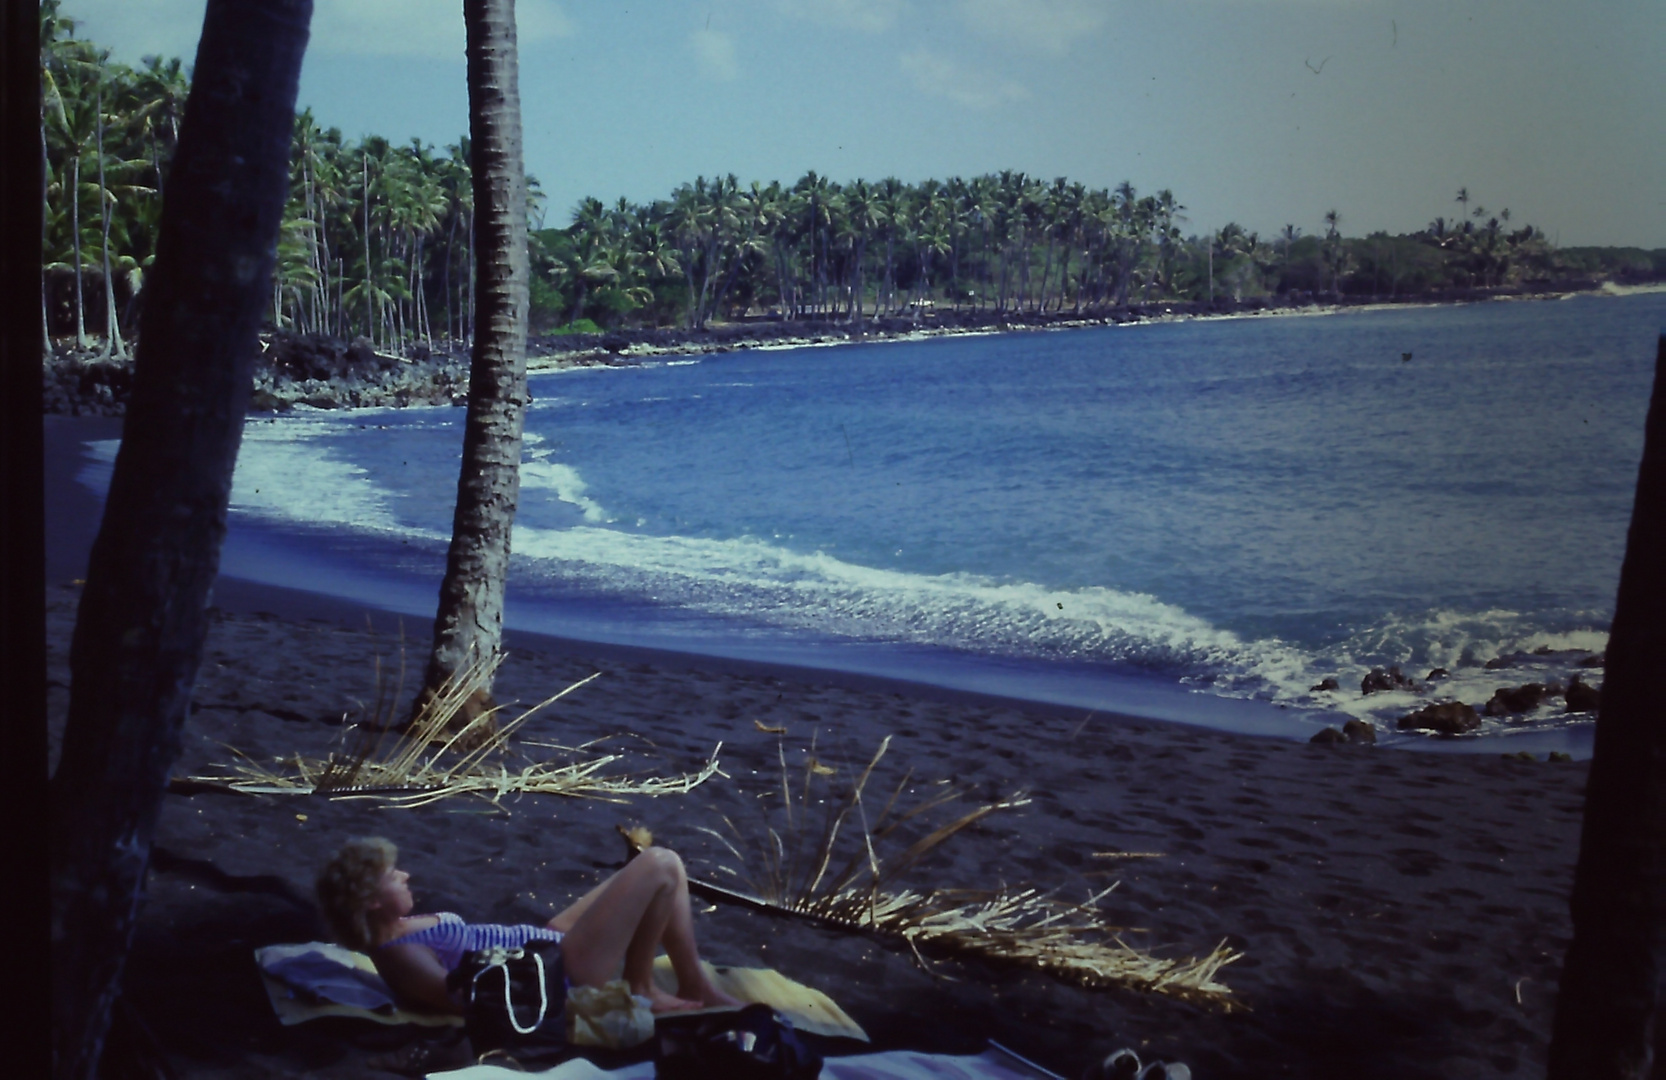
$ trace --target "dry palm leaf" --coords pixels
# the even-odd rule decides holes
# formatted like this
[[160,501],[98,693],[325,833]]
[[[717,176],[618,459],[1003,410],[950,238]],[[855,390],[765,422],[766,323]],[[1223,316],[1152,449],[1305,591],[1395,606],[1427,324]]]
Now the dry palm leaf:
[[[378,700],[373,723],[356,727],[356,742],[350,751],[314,760],[298,755],[279,762],[293,770],[267,768],[231,747],[240,760],[228,775],[193,777],[186,782],[251,794],[286,795],[320,794],[338,798],[370,798],[398,807],[416,807],[456,795],[471,794],[496,802],[505,795],[523,793],[549,794],[622,801],[632,795],[684,794],[719,772],[716,751],[698,772],[677,777],[634,779],[602,775],[601,770],[622,758],[616,753],[569,763],[534,762],[512,769],[500,758],[512,735],[534,714],[598,677],[596,673],[564,689],[501,726],[488,711],[457,731],[448,733],[447,726],[475,691],[487,685],[501,660],[501,655],[472,664],[446,681],[385,753],[381,751],[391,725],[392,707],[383,691],[378,662]],[[482,741],[480,731],[497,728]]]
[[[1020,964],[1090,987],[1123,986],[1229,1007],[1231,990],[1216,979],[1220,968],[1241,956],[1223,943],[1202,958],[1161,959],[1125,943],[1096,905],[1115,885],[1078,904],[1060,901],[1031,888],[1012,890],[899,889],[895,883],[938,845],[989,814],[1029,802],[1022,793],[979,806],[930,831],[898,851],[882,855],[886,840],[900,825],[959,796],[948,787],[903,813],[896,807],[909,779],[906,775],[872,822],[862,794],[890,743],[887,736],[868,765],[842,794],[813,798],[813,782],[837,771],[817,760],[812,742],[801,785],[793,783],[780,747],[782,829],[769,824],[752,845],[759,856],[746,875],[753,892],[738,892],[704,881],[690,881],[691,888],[707,897],[811,919],[820,924],[903,939],[918,953],[923,947]],[[748,857],[723,834],[706,829],[746,866]],[[820,827],[812,827],[813,806],[822,805]],[[835,854],[843,835],[847,852],[840,863]],[[744,842],[741,831],[725,817],[733,837]]]

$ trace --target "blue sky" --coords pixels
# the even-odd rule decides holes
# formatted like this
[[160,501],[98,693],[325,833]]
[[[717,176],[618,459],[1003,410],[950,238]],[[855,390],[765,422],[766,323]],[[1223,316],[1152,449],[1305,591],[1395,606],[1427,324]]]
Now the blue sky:
[[[1186,207],[1188,232],[1236,221],[1268,234],[1291,222],[1312,233],[1334,206],[1348,235],[1417,229],[1437,215],[1453,216],[1460,185],[1482,206],[1540,226],[1561,243],[1666,246],[1666,8],[1659,0],[838,0],[591,0],[518,0],[526,164],[549,195],[548,224],[565,225],[579,198],[654,200],[699,174],[791,182],[811,168],[838,181],[894,175],[909,181],[1012,169],[1108,188],[1128,179],[1142,192],[1169,187]],[[461,0],[317,0],[299,102],[343,133],[452,144],[467,127]],[[148,53],[193,57],[205,0],[64,0],[81,31],[129,63]]]

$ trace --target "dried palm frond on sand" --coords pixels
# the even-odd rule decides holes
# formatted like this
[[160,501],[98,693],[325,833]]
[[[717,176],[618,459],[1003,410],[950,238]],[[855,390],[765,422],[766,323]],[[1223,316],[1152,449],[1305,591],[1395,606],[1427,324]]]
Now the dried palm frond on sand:
[[[1077,904],[1058,900],[1034,888],[971,890],[897,888],[895,882],[935,847],[992,812],[1029,803],[1021,793],[974,808],[892,854],[880,856],[886,841],[902,824],[959,796],[948,787],[902,813],[897,805],[910,777],[906,775],[871,822],[862,793],[891,740],[887,736],[870,762],[844,792],[823,797],[812,793],[818,782],[839,772],[816,759],[813,742],[800,784],[794,784],[780,746],[782,829],[770,825],[752,843],[760,858],[745,876],[753,893],[738,892],[709,882],[690,880],[691,889],[711,898],[809,918],[825,925],[901,938],[919,955],[922,947],[1014,963],[1093,988],[1118,985],[1231,1008],[1230,989],[1216,979],[1220,969],[1240,957],[1223,942],[1203,958],[1161,959],[1125,943],[1096,906],[1114,885]],[[721,832],[705,829],[746,865],[748,857]],[[848,853],[840,863],[835,854],[843,835]],[[726,817],[731,834],[744,842],[743,833]],[[819,823],[811,808],[820,804]]]
[[319,794],[339,798],[370,798],[408,809],[457,795],[477,795],[496,803],[505,794],[548,794],[622,801],[628,796],[684,794],[719,772],[716,751],[698,772],[676,777],[628,778],[602,775],[602,770],[622,758],[616,753],[568,763],[531,762],[513,769],[502,760],[511,736],[533,715],[600,676],[599,672],[569,686],[499,727],[492,712],[484,712],[453,733],[446,728],[474,693],[488,684],[502,658],[501,654],[473,664],[448,679],[383,753],[392,723],[392,695],[386,694],[378,660],[378,697],[372,723],[357,725],[351,749],[320,759],[296,755],[275,769],[257,763],[235,748],[228,748],[241,759],[228,775],[191,777],[188,782],[252,794],[287,795]]

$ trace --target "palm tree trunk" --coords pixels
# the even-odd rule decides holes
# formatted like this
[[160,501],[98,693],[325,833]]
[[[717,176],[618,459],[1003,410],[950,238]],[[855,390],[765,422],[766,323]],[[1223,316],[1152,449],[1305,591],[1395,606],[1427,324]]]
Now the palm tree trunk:
[[217,569],[235,460],[252,383],[256,341],[286,193],[293,111],[312,0],[208,0],[188,108],[161,223],[159,255],[144,293],[145,314],[133,390],[101,524],[90,557],[71,648],[72,688],[60,764],[51,782],[52,1014],[53,1073],[61,1080],[93,1080],[132,937],[153,837],[207,631],[206,603]]
[[110,218],[108,201],[109,197],[105,172],[103,138],[102,83],[96,96],[96,148],[98,156],[99,191],[101,222],[101,253],[104,291],[106,300],[106,332],[103,358],[107,359],[113,356],[125,361],[127,354],[121,339],[114,297],[114,283],[109,251]]
[[1666,337],[1658,338],[1654,387],[1645,425],[1644,447],[1609,641],[1572,898],[1573,936],[1564,961],[1550,1047],[1549,1080],[1638,1080],[1661,1073],[1662,1033],[1655,1025],[1666,946],[1666,727],[1656,689],[1659,673],[1666,669],[1666,387]]
[[85,329],[85,312],[79,215],[80,205],[79,179],[80,167],[80,149],[78,145],[74,151],[71,184],[72,235],[75,289],[77,347],[84,349],[91,345]]
[[[46,150],[46,130],[44,116],[38,124],[40,155],[39,179],[41,196],[37,209],[40,224],[39,235],[42,250],[45,251],[47,234],[46,225],[48,210],[46,192],[47,188],[48,162]],[[47,360],[54,360],[55,352],[51,336],[46,275],[40,274],[38,282],[38,289],[41,299],[42,325],[41,345],[43,357]],[[39,86],[37,82],[34,110],[39,113]]]
[[477,204],[469,211],[469,220],[466,285],[467,289],[466,313],[467,317],[467,338],[472,350],[477,322],[477,302],[476,289],[478,277],[478,265],[476,231]]
[[365,335],[371,340],[374,348],[376,336],[376,324],[373,312],[374,278],[372,269],[370,239],[371,235],[370,218],[370,196],[368,182],[368,152],[361,156],[361,177],[363,220],[363,243],[365,267],[365,314],[366,324]]
[[525,358],[529,297],[526,182],[523,165],[514,0],[464,0],[475,213],[479,223],[477,293],[482,326],[473,348],[463,452],[453,529],[435,624],[434,645],[424,681],[429,692],[475,660],[493,657],[500,648],[512,526],[518,501],[521,440],[527,393]]
[[[445,295],[446,311],[446,337],[455,339],[453,335],[453,299],[451,287],[451,268],[454,257],[454,243],[457,223],[461,215],[460,207],[453,215],[447,238],[446,257],[442,274],[442,291]],[[460,337],[460,326],[456,337]]]

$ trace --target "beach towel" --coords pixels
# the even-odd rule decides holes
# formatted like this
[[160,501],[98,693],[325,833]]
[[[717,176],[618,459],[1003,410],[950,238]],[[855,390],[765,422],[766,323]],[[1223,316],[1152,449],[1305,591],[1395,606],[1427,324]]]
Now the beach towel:
[[[993,1047],[979,1055],[935,1055],[912,1051],[893,1051],[825,1059],[820,1080],[1041,1080],[1052,1075]],[[583,1059],[573,1059],[541,1072],[522,1072],[494,1065],[478,1065],[455,1070],[428,1074],[427,1080],[532,1080],[653,1080],[655,1067],[651,1061],[609,1071]]]
[[[702,966],[715,987],[742,1002],[767,1004],[789,1020],[797,1030],[824,1036],[848,1038],[864,1042],[870,1041],[864,1030],[824,993],[801,984],[772,969],[718,966],[702,961]],[[655,984],[668,993],[676,993],[677,983],[668,957],[661,956],[656,959],[653,973]]]
[[410,1023],[425,1026],[462,1026],[462,1017],[414,1012],[397,1008],[391,993],[368,956],[330,943],[315,942],[303,944],[266,946],[254,952],[269,999],[282,1024],[287,1026],[326,1016],[358,1017],[389,1025]]
[[[295,945],[273,945],[256,950],[255,954],[270,1001],[282,1024],[291,1025],[326,1016],[358,1017],[385,1024],[415,1024],[427,1026],[462,1026],[462,1017],[414,1012],[398,1008],[368,955],[327,943],[315,942]],[[796,1029],[820,1035],[869,1041],[864,1030],[826,995],[769,969],[721,967],[702,962],[707,974],[717,988],[745,1003],[759,1002],[770,1005],[791,1021]],[[655,961],[654,982],[668,992],[675,993],[676,981],[667,956]]]

